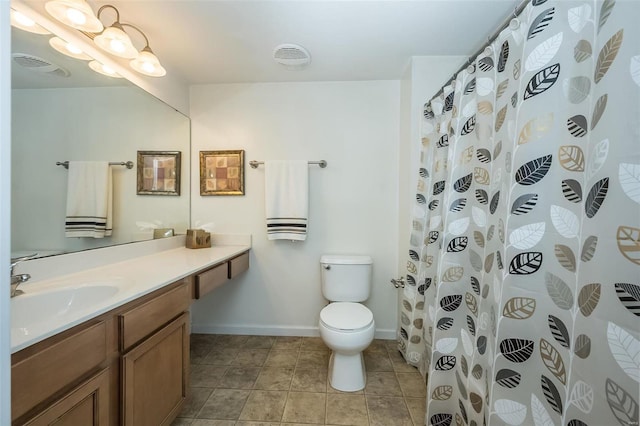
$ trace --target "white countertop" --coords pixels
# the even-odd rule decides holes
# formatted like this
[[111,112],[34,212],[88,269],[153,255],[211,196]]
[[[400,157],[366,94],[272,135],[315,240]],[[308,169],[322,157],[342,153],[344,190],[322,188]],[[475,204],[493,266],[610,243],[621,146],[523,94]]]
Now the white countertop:
[[[250,249],[250,243],[239,245],[222,245],[204,249],[193,250],[182,247],[162,251],[73,273],[22,285],[25,295],[12,298],[11,352],[14,353],[31,345],[145,295],[205,268],[232,258]],[[86,308],[76,309],[72,312],[61,315],[48,316],[42,321],[19,329],[14,322],[13,314],[20,315],[18,306],[21,298],[32,294],[41,293],[45,294],[54,289],[100,284],[109,283],[118,287],[117,293]],[[23,315],[32,315],[35,313],[24,312]]]

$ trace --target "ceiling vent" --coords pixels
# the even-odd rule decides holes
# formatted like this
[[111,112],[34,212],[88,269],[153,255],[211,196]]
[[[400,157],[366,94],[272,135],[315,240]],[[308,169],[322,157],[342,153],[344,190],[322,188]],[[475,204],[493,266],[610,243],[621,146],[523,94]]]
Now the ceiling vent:
[[282,44],[274,48],[273,57],[276,62],[290,69],[301,69],[307,66],[312,61],[309,52],[302,46],[294,44]]
[[55,75],[61,77],[66,77],[70,76],[70,72],[67,70],[41,57],[23,53],[14,53],[12,56],[14,62],[20,66],[36,72]]

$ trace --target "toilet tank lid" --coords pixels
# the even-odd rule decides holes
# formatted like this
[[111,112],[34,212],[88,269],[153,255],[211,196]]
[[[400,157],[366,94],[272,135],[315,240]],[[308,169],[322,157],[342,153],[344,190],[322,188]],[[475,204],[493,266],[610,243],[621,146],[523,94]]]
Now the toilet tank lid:
[[344,264],[361,265],[365,265],[372,264],[373,260],[370,256],[362,255],[323,255],[320,259],[320,264]]

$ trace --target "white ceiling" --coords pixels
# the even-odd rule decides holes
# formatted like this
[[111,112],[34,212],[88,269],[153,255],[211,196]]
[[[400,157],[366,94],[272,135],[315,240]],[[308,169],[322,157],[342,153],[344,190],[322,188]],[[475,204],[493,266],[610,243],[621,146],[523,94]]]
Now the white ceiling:
[[[521,0],[390,0],[384,1],[362,0],[356,1],[344,0],[318,1],[296,0],[123,0],[95,2],[88,0],[95,12],[103,4],[113,4],[119,9],[121,22],[134,24],[145,32],[153,49],[173,79],[188,85],[214,83],[300,81],[334,81],[400,79],[411,56],[436,55],[471,55],[515,8]],[[312,63],[303,70],[289,70],[272,60],[273,48],[282,43],[299,43],[311,53]],[[106,9],[101,20],[109,26],[115,15]],[[142,38],[134,32],[129,32],[138,49],[144,46]],[[43,10],[44,0],[30,0],[31,5],[40,4],[35,8]]]

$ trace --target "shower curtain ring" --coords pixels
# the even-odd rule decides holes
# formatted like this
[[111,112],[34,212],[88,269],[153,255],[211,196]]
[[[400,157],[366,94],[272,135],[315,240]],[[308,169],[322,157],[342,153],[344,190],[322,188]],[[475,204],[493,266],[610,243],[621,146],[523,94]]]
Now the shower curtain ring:
[[492,54],[493,50],[492,46],[491,45],[491,38],[489,35],[487,38],[487,45],[483,51],[484,55],[488,56]]
[[517,15],[517,8],[515,8],[513,13],[513,17],[510,21],[509,23],[509,27],[512,31],[516,31],[519,27],[520,26],[520,22]]

